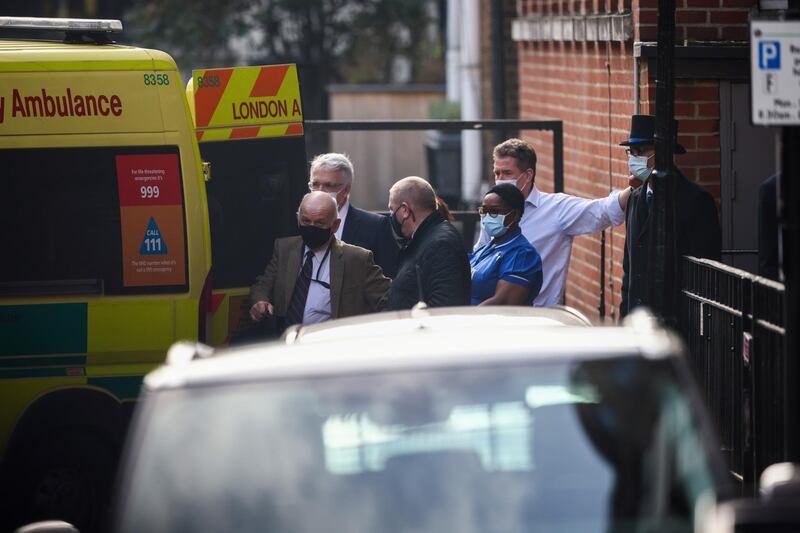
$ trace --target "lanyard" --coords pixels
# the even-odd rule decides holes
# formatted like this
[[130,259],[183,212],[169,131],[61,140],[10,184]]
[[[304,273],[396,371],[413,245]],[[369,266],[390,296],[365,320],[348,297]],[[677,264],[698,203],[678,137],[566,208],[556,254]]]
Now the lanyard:
[[[329,243],[324,255],[318,266],[317,272],[315,278],[309,278],[310,280],[320,284],[323,288],[330,290],[330,284],[319,279],[321,269],[325,262],[329,257],[332,244],[333,243]],[[304,248],[301,248],[301,266],[303,261],[305,254]],[[313,250],[310,250],[313,254]]]

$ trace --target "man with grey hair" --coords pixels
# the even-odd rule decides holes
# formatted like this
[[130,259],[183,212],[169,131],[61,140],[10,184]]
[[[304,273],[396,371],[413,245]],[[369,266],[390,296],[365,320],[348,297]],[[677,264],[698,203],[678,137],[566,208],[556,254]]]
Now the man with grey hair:
[[354,173],[353,164],[345,154],[337,153],[326,153],[317,156],[311,161],[309,189],[313,191],[322,191],[332,196],[337,203],[341,223],[336,233],[336,238],[350,244],[371,250],[374,255],[375,261],[383,270],[383,274],[391,278],[395,275],[397,268],[398,247],[392,233],[387,217],[360,209],[350,203],[350,195]]
[[471,276],[466,251],[460,234],[438,211],[435,192],[428,182],[419,177],[411,176],[397,181],[390,189],[388,207],[391,214],[390,219],[394,232],[409,241],[400,253],[399,267],[391,288],[389,298],[389,308],[393,310],[412,308],[417,302],[422,301],[430,307],[466,305],[470,304]]
[[273,256],[263,275],[259,276],[251,289],[251,304],[250,315],[254,323],[275,316],[278,333],[291,324],[312,324],[330,319],[380,311],[386,303],[390,280],[381,274],[381,269],[374,263],[372,251],[340,242],[334,235],[340,224],[337,213],[337,206],[330,196],[322,192],[312,192],[305,195],[298,210],[298,227],[300,236],[276,239]]

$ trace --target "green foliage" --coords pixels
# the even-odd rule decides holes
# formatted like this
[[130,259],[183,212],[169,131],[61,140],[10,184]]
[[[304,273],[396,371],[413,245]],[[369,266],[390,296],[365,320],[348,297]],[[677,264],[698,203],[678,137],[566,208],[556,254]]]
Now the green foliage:
[[166,50],[175,58],[181,68],[187,70],[233,64],[246,48],[249,63],[254,64],[292,62],[299,64],[305,111],[308,118],[327,117],[327,85],[331,83],[392,83],[397,58],[404,58],[410,67],[410,81],[440,83],[443,79],[443,65],[440,39],[434,21],[436,0],[226,0],[135,0],[135,6],[126,14],[126,26],[135,43]]
[[125,15],[126,32],[136,44],[167,50],[176,60],[182,69],[202,68],[226,65],[234,56],[229,42],[232,37],[247,32],[246,13],[253,0],[229,0],[222,2],[211,0],[139,0]]
[[441,100],[437,101],[430,102],[429,112],[430,119],[459,120],[461,119],[460,103],[446,100]]

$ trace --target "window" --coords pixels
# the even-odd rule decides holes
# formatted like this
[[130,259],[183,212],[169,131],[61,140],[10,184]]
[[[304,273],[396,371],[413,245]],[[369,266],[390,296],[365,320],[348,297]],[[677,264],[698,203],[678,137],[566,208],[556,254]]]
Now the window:
[[135,464],[129,465],[130,484],[124,502],[121,531],[220,531],[235,525],[236,531],[455,531],[520,533],[530,531],[692,531],[695,506],[703,493],[716,491],[714,454],[698,425],[696,414],[669,361],[617,358],[582,362],[397,372],[372,372],[361,375],[237,384],[161,392],[153,396],[141,423]]
[[[4,229],[0,234],[0,245],[4,259],[0,264],[0,290],[5,294],[68,294],[72,285],[76,293],[101,291],[106,294],[178,292],[188,290],[182,181],[177,147],[147,147],[10,149],[0,151],[0,223]],[[162,242],[171,249],[170,256],[176,258],[177,271],[170,279],[156,273],[134,281],[124,273],[126,231],[122,221],[118,174],[118,157],[158,158],[172,155],[175,169],[171,178],[177,184],[171,201],[173,237]],[[147,236],[148,225],[130,227],[130,241],[136,240],[136,254],[139,244],[157,244]],[[87,291],[81,281],[97,288]],[[150,184],[149,194],[153,197],[154,189]]]
[[212,178],[207,184],[207,191],[212,242],[212,279],[214,288],[248,287],[253,284],[256,276],[262,273],[271,257],[275,238],[297,234],[296,212],[307,185],[307,167],[304,138],[289,138],[242,140],[222,142],[208,142],[201,145],[202,158],[211,163]]

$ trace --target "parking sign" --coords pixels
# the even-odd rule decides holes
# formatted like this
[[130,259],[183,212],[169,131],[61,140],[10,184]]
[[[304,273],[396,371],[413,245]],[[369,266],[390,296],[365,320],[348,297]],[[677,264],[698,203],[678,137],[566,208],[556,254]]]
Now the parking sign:
[[753,124],[766,126],[783,125],[800,125],[800,21],[787,21],[753,20],[751,24],[751,117]]
[[800,21],[752,20],[750,24],[750,85],[751,119],[754,124],[762,126],[791,126],[800,125]]
[[763,70],[780,70],[780,41],[761,41],[759,44],[759,68]]

